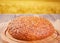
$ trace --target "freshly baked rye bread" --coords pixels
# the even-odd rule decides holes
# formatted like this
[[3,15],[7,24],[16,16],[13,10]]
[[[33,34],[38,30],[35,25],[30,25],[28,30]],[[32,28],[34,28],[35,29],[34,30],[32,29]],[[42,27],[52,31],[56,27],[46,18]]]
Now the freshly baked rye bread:
[[7,29],[8,33],[14,38],[18,40],[23,40],[28,41],[39,40],[44,39],[52,35],[53,35],[53,34],[55,31],[53,25],[46,19],[41,17],[31,16],[20,16],[22,17],[18,17],[14,19],[8,24]]

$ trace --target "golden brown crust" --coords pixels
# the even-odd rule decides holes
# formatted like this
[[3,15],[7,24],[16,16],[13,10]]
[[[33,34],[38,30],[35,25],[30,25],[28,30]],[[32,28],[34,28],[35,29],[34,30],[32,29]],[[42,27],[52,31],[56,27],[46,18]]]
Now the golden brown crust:
[[10,35],[15,38],[19,40],[30,40],[28,41],[35,40],[40,40],[45,38],[53,34],[54,32],[54,28],[50,22],[44,18],[37,17],[33,16],[24,16],[16,18],[9,23],[7,28]]

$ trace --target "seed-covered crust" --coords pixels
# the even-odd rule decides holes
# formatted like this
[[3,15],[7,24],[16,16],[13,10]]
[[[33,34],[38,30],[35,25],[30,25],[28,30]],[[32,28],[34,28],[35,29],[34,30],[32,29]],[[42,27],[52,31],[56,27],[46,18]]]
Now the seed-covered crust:
[[47,19],[39,17],[33,16],[20,16],[22,17],[18,17],[11,21],[8,25],[7,30],[8,28],[8,33],[14,38],[20,40],[29,40],[27,41],[36,40],[40,40],[48,37],[54,33],[54,31],[55,31],[53,26]]

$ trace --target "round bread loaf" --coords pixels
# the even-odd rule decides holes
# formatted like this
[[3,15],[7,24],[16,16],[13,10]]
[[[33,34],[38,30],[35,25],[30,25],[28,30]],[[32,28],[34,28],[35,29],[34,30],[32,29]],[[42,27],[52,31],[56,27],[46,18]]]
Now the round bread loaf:
[[40,40],[46,38],[52,35],[55,31],[53,25],[46,19],[41,17],[31,16],[20,16],[22,17],[18,17],[14,19],[8,24],[7,29],[9,34],[14,38],[18,40],[23,40],[27,41]]

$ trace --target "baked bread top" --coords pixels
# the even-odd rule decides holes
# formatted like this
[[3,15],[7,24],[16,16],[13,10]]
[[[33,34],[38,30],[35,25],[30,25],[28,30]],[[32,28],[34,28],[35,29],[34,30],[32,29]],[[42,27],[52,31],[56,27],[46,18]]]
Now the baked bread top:
[[9,34],[14,38],[18,40],[25,40],[29,41],[36,40],[40,40],[48,37],[52,35],[54,32],[55,31],[53,25],[46,19],[41,17],[31,16],[20,16],[22,17],[18,17],[14,19],[8,24],[7,29]]

